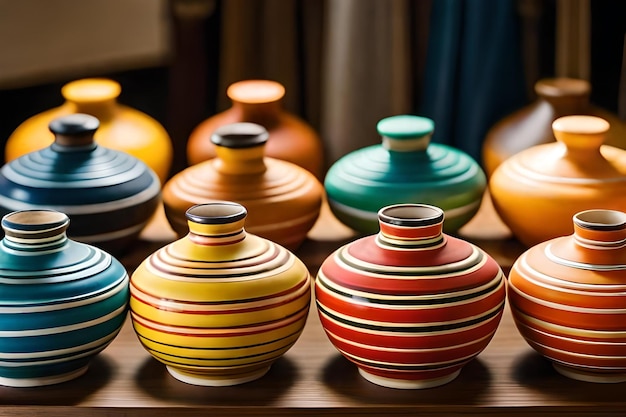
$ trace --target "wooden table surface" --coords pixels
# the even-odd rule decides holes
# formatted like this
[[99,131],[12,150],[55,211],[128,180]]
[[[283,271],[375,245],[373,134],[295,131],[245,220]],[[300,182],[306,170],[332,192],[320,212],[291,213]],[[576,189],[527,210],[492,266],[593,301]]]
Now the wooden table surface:
[[[464,414],[483,415],[530,415],[573,416],[626,415],[626,384],[595,384],[570,380],[557,373],[550,364],[531,349],[518,334],[507,308],[498,331],[487,349],[465,367],[458,378],[446,385],[424,390],[403,390],[384,388],[368,382],[358,375],[356,367],[342,357],[328,341],[320,325],[313,303],[308,321],[302,336],[290,351],[273,365],[270,371],[261,379],[234,387],[202,387],[185,384],[176,380],[139,345],[129,321],[112,344],[93,361],[86,374],[72,381],[40,388],[16,388],[0,387],[0,416],[151,416],[183,416],[328,415],[435,416]],[[478,215],[459,234],[485,249],[498,261],[506,272],[524,248],[514,240],[495,214],[487,196]],[[353,238],[354,234],[336,221],[325,206],[322,216],[297,254],[315,275],[321,263],[334,249]],[[133,251],[120,259],[131,273],[141,260],[174,238],[160,212],[143,234]]]

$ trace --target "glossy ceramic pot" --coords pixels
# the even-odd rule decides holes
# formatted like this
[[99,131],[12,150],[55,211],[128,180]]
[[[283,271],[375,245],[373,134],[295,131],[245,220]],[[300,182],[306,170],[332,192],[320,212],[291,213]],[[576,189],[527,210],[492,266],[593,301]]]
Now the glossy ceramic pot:
[[48,128],[51,121],[63,116],[76,113],[90,114],[100,120],[100,127],[94,137],[98,144],[108,148],[123,151],[140,159],[156,173],[162,184],[167,180],[173,159],[173,149],[170,137],[164,127],[157,121],[145,113],[120,103],[117,100],[121,92],[121,85],[114,80],[101,78],[88,78],[71,82],[62,87],[61,93],[65,101],[61,106],[47,110],[31,117],[18,126],[8,139],[5,146],[5,157],[7,162],[34,151],[42,149],[53,143],[54,139]]
[[474,216],[479,209],[486,186],[486,177],[479,165],[468,154],[446,145],[429,142],[435,127],[433,121],[427,118],[409,115],[401,115],[382,119],[377,125],[378,132],[382,137],[382,143],[357,150],[346,155],[333,164],[327,173],[324,184],[331,210],[342,223],[364,234],[376,233],[379,227],[377,213],[384,206],[402,203],[421,203],[435,205],[444,210],[446,218],[445,232],[454,233]]
[[110,253],[119,254],[136,239],[161,202],[161,189],[159,180],[155,173],[140,160],[124,152],[106,148],[94,143],[94,135],[100,124],[95,117],[84,114],[73,114],[53,120],[49,126],[55,137],[54,143],[45,148],[22,156],[4,165],[0,171],[0,214],[6,214],[13,211],[29,209],[53,209],[67,214],[72,221],[67,232],[69,237],[80,242],[92,244]]
[[528,105],[503,118],[490,129],[484,141],[482,150],[483,166],[489,178],[501,163],[511,156],[530,147],[555,141],[552,129],[552,122],[558,118],[569,115],[591,115],[603,118],[609,122],[610,128],[606,135],[605,144],[622,148],[626,148],[626,124],[616,115],[590,103],[591,86],[587,80],[567,78],[542,78],[535,85],[536,100]]
[[66,235],[69,219],[64,213],[48,210],[10,212],[2,218],[4,237],[0,244],[0,374],[0,384],[15,387],[28,387],[55,384],[76,378],[85,373],[91,360],[111,343],[125,322],[128,304],[128,276],[123,266],[109,254],[95,247],[70,240]]
[[236,123],[220,127],[213,133],[212,138],[217,154],[216,158],[189,167],[172,177],[163,187],[163,198],[166,216],[173,229],[181,237],[188,229],[185,211],[193,205],[213,201],[234,201],[244,206],[250,211],[245,225],[249,232],[271,240],[292,250],[300,246],[319,216],[323,195],[323,185],[308,171],[292,163],[265,156],[265,145],[268,140],[268,132],[260,125],[249,123]]
[[266,373],[274,361],[280,357],[296,342],[306,322],[311,296],[311,277],[305,265],[288,250],[266,239],[247,233],[244,227],[247,211],[237,203],[223,202],[197,205],[187,211],[189,226],[188,235],[158,250],[141,263],[131,277],[131,315],[134,328],[142,344],[156,359],[165,364],[173,377],[190,384],[212,386],[235,385],[259,378]]
[[470,243],[442,232],[444,215],[442,210],[434,206],[415,204],[402,204],[382,208],[379,213],[380,231],[376,234],[360,238],[341,247],[323,262],[315,283],[315,294],[320,321],[329,339],[346,358],[355,363],[364,378],[376,384],[394,388],[426,388],[441,385],[453,380],[465,364],[474,358],[488,345],[500,322],[505,301],[505,278],[498,264],[481,249]]
[[577,213],[573,219],[573,234],[549,240],[529,249],[517,259],[510,272],[508,298],[513,317],[521,334],[533,348],[552,362],[557,371],[570,378],[593,382],[626,382],[626,270],[626,213],[612,210],[595,209]]
[[610,125],[603,119],[592,116],[566,116],[556,120],[552,125],[557,141],[549,144],[538,145],[518,153],[501,164],[489,180],[489,188],[494,207],[501,218],[518,240],[529,247],[556,237],[573,233],[571,217],[578,212],[594,208],[626,210],[626,151],[602,144]]
[[228,124],[243,122],[258,123],[267,129],[271,137],[266,146],[266,156],[288,161],[306,169],[321,180],[324,173],[324,157],[322,141],[317,133],[307,122],[285,110],[282,105],[282,100],[285,94],[285,87],[278,82],[267,80],[246,80],[231,84],[227,90],[227,95],[232,102],[232,106],[226,110],[208,118],[196,126],[189,137],[187,144],[187,160],[191,166],[215,157],[216,151],[211,139],[212,134],[218,127]]

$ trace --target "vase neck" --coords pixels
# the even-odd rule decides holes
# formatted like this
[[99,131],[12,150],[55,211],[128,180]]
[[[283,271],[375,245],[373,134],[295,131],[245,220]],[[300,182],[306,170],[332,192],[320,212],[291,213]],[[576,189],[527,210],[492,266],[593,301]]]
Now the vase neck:
[[564,144],[566,151],[566,156],[571,159],[583,163],[587,163],[594,158],[603,158],[600,152],[600,149],[605,140],[605,136],[609,129],[609,123],[603,119],[593,116],[586,116],[577,115],[573,116],[565,116],[557,119],[553,122],[552,127],[554,135],[558,142]]
[[95,117],[90,115],[77,113],[61,117],[54,120],[50,123],[49,128],[55,137],[54,142],[52,145],[54,150],[59,152],[88,151],[95,149],[97,146],[94,140],[94,134],[99,126],[99,120]]
[[212,162],[215,169],[222,174],[235,175],[261,174],[267,170],[264,158],[265,154],[265,145],[269,136],[267,131],[263,126],[252,123],[235,123],[219,127],[214,132],[211,139],[215,147],[216,157]]
[[278,123],[280,113],[282,109],[281,104],[277,102],[261,103],[253,103],[233,102],[233,106],[241,115],[241,119],[245,121],[262,125],[269,129]]
[[238,203],[221,202],[219,203],[210,203],[195,205],[188,209],[186,213],[189,229],[188,239],[197,245],[214,247],[219,246],[233,245],[243,241],[246,237],[246,232],[244,228],[245,220],[247,213],[246,209]]
[[435,248],[444,245],[446,240],[443,231],[444,212],[437,207],[421,204],[400,204],[384,207],[378,213],[380,230],[377,236],[377,240],[382,246],[405,247],[420,249]]
[[242,120],[248,122],[260,124],[268,128],[277,122],[282,109],[282,102],[285,92],[285,88],[279,83],[268,80],[245,80],[230,85],[226,92],[233,104],[233,108],[241,113]]
[[66,101],[71,107],[73,113],[82,113],[91,115],[96,117],[103,122],[112,118],[117,108],[117,99],[121,92],[121,86],[113,80],[96,78],[75,81],[67,84],[62,89],[62,94]]
[[589,99],[591,91],[591,87],[588,81],[580,79],[566,78],[552,78],[539,80],[535,85],[535,91],[537,95],[551,105],[554,112],[555,118],[567,115],[585,114],[589,105]]
[[574,217],[574,240],[577,245],[593,249],[610,249],[626,247],[626,213],[613,210],[595,209],[577,213]]
[[5,234],[3,241],[4,246],[13,250],[20,254],[26,254],[34,252],[43,252],[48,253],[61,250],[68,241],[66,231],[69,225],[69,217],[63,213],[51,210],[25,210],[10,213],[4,216],[1,223]]
[[387,149],[393,152],[407,152],[422,151],[426,150],[430,142],[431,137],[434,131],[434,122],[430,119],[422,117],[410,115],[399,115],[381,119],[377,125],[377,130],[382,138],[382,146]]

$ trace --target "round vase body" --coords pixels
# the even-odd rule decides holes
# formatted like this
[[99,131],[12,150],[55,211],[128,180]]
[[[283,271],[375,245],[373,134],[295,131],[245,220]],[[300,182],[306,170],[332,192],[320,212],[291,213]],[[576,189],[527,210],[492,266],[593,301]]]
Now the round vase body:
[[444,384],[454,379],[465,365],[488,345],[500,322],[505,300],[505,285],[503,272],[494,260],[473,244],[442,233],[443,211],[433,205],[401,204],[380,209],[380,233],[361,238],[345,245],[336,251],[323,262],[315,283],[315,294],[320,321],[330,340],[345,357],[356,364],[362,376],[373,383],[394,388],[426,388]]
[[61,91],[65,102],[60,106],[32,116],[17,127],[7,140],[5,148],[5,158],[7,162],[34,151],[42,149],[53,143],[54,139],[48,128],[51,121],[60,117],[76,113],[90,114],[100,120],[100,127],[94,137],[97,143],[107,148],[123,151],[141,160],[155,172],[163,184],[167,180],[173,157],[173,149],[170,137],[164,127],[149,115],[117,102],[121,89],[120,84],[110,79],[90,78],[74,81],[65,85]]
[[296,249],[304,240],[318,218],[323,198],[323,186],[313,174],[301,167],[287,161],[266,157],[264,153],[265,144],[268,140],[268,132],[260,125],[249,123],[236,123],[218,128],[212,136],[217,154],[216,158],[189,167],[172,177],[163,187],[163,198],[166,216],[173,229],[182,237],[188,228],[185,213],[188,208],[196,204],[213,201],[232,201],[244,205],[249,213],[245,226],[249,232],[271,240],[292,250]]
[[587,81],[581,79],[561,78],[540,79],[535,85],[536,100],[528,106],[522,108],[499,121],[488,132],[483,145],[482,155],[484,168],[489,178],[501,163],[511,156],[530,147],[555,141],[552,129],[552,122],[558,118],[569,115],[590,115],[602,118],[609,122],[610,128],[606,136],[605,143],[622,149],[626,149],[626,124],[616,115],[589,103],[591,87]]
[[72,239],[97,246],[105,251],[115,254],[121,253],[137,237],[154,213],[161,201],[161,189],[159,180],[155,173],[140,160],[124,152],[105,148],[95,143],[93,137],[100,124],[95,117],[84,114],[74,114],[55,119],[49,127],[55,134],[55,142],[44,149],[24,155],[5,164],[0,171],[0,213],[4,215],[12,211],[34,209],[53,209],[67,214],[72,219],[67,234]]
[[530,248],[517,259],[510,272],[508,290],[509,304],[516,324],[521,334],[532,347],[551,361],[558,371],[567,377],[590,382],[626,382],[626,274],[626,214],[620,211],[597,209],[577,213],[574,217],[574,233],[544,242]]
[[224,202],[198,205],[188,209],[189,234],[157,251],[142,262],[131,277],[131,315],[134,328],[142,344],[156,359],[165,364],[171,375],[184,382],[197,385],[215,386],[234,385],[257,379],[266,373],[273,362],[280,357],[296,342],[306,322],[311,298],[311,277],[305,265],[287,249],[266,239],[247,233],[244,228],[246,210],[240,204]]
[[95,247],[70,240],[65,233],[69,220],[65,214],[55,211],[36,210],[9,213],[1,219],[5,235],[0,244],[0,320],[0,385],[19,387],[39,386],[63,382],[78,377],[85,372],[92,358],[110,344],[126,321],[128,302],[128,276],[123,266],[109,254]]
[[282,104],[282,99],[285,93],[284,87],[277,82],[266,80],[246,80],[231,84],[227,90],[227,94],[232,103],[232,107],[208,118],[199,124],[192,132],[187,143],[187,159],[190,166],[216,157],[216,151],[211,139],[214,131],[221,126],[234,123],[245,122],[260,124],[268,130],[271,138],[266,145],[266,156],[291,162],[306,169],[321,180],[324,173],[324,156],[322,143],[320,137],[308,123],[283,109]]
[[497,213],[519,241],[528,247],[556,237],[569,235],[573,232],[571,220],[575,213],[589,209],[598,208],[626,210],[626,195],[623,191],[626,186],[626,151],[602,144],[609,124],[604,120],[593,116],[566,116],[556,120],[553,125],[557,141],[549,144],[538,145],[518,153],[501,164],[494,172],[489,181],[490,194]]
[[340,221],[355,230],[365,234],[376,233],[379,227],[377,213],[384,206],[405,203],[423,203],[437,206],[444,210],[446,218],[445,233],[452,233],[456,231],[471,219],[479,209],[486,186],[486,178],[480,166],[468,155],[461,151],[442,144],[429,143],[434,127],[432,120],[418,116],[402,115],[383,119],[377,124],[378,131],[382,136],[382,143],[354,151],[341,158],[331,166],[325,178],[324,185],[331,210]]

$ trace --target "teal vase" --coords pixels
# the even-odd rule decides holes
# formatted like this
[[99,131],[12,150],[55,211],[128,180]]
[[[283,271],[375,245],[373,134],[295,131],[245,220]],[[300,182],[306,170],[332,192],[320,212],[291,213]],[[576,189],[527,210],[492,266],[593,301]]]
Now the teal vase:
[[434,122],[430,119],[412,115],[397,115],[380,120],[376,128],[383,139],[381,143],[356,150],[342,157],[331,166],[326,176],[324,184],[331,210],[342,223],[363,234],[375,234],[379,227],[377,213],[381,208],[395,204],[412,203],[433,205],[442,209],[446,218],[444,229],[445,233],[455,233],[475,215],[479,208],[486,188],[486,177],[484,171],[474,159],[464,152],[449,146],[430,142],[434,129]]
[[55,384],[76,378],[86,371],[91,359],[110,344],[122,327],[127,316],[129,292],[129,278],[123,265],[109,254],[93,246],[70,240],[66,234],[70,219],[65,213],[49,210],[28,210],[14,212],[4,216],[1,223],[5,234],[0,243],[0,385],[16,387],[29,387]]

